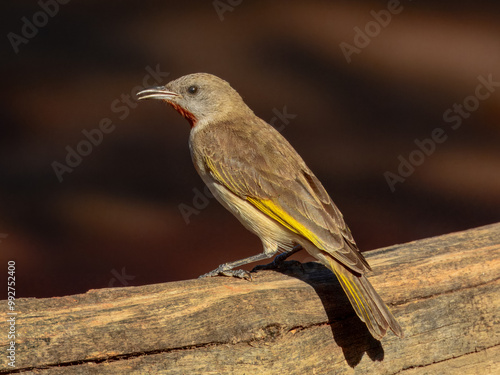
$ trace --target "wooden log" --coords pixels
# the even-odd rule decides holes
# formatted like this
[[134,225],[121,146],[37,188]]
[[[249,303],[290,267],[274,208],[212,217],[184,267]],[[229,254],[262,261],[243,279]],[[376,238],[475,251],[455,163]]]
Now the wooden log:
[[10,324],[4,318],[0,322],[0,373],[69,374],[405,374],[500,374],[500,223],[466,231],[389,247],[365,253],[374,271],[369,277],[375,288],[389,305],[405,331],[405,338],[399,339],[390,333],[380,341],[373,339],[354,313],[334,276],[323,266],[314,262],[301,265],[291,262],[281,271],[262,271],[255,273],[253,282],[225,277],[122,288],[91,290],[84,294],[44,299],[29,298],[16,300],[16,368],[9,367],[7,332]]

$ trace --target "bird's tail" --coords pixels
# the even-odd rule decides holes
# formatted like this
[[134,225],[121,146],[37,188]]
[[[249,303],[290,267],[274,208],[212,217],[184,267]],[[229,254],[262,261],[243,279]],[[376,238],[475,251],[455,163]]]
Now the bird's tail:
[[385,304],[364,275],[358,275],[352,272],[335,260],[332,259],[329,261],[331,269],[337,277],[351,304],[359,317],[367,326],[373,337],[379,340],[384,336],[389,328],[393,331],[396,336],[403,337],[403,332],[401,327],[396,320]]

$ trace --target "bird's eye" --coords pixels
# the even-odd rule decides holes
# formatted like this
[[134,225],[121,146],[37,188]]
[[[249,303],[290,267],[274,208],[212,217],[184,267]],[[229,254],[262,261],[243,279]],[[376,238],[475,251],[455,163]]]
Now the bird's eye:
[[193,95],[197,93],[199,88],[197,87],[199,86],[193,85],[189,87],[187,91],[188,91],[188,93]]

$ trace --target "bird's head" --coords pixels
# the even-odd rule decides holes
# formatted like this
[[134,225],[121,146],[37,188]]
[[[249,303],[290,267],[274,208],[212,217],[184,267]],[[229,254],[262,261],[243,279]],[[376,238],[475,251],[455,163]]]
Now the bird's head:
[[189,121],[192,127],[196,126],[199,122],[222,121],[238,114],[245,114],[249,111],[253,113],[246,105],[239,94],[225,81],[213,75],[205,73],[196,73],[181,77],[168,83],[167,85],[143,90],[137,93],[138,99],[157,99],[165,101],[173,107],[185,118]]

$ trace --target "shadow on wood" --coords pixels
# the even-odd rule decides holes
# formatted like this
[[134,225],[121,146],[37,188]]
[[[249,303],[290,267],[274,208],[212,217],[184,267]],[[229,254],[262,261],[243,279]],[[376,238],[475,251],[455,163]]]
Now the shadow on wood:
[[384,358],[384,351],[381,342],[373,338],[369,332],[366,326],[357,316],[342,288],[337,279],[329,269],[323,265],[318,263],[311,263],[301,264],[295,261],[285,262],[283,269],[275,270],[289,276],[294,277],[309,284],[314,290],[322,303],[329,322],[334,340],[342,350],[346,361],[350,367],[354,367],[358,364],[365,353],[373,360],[382,361]]

